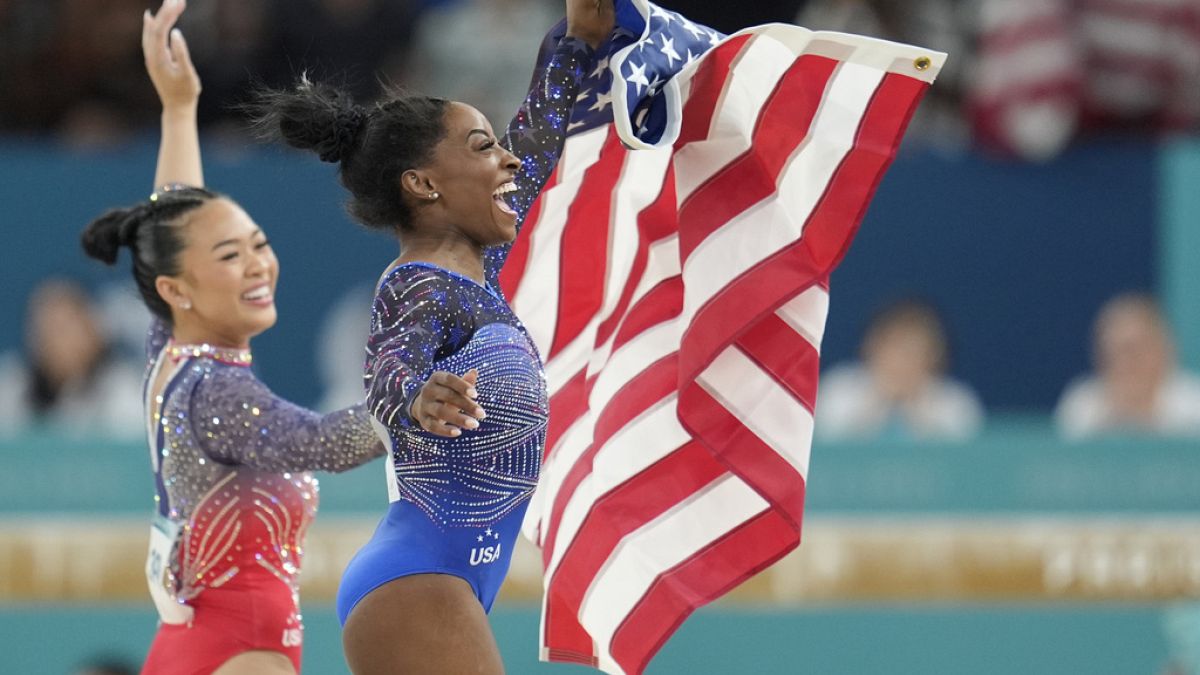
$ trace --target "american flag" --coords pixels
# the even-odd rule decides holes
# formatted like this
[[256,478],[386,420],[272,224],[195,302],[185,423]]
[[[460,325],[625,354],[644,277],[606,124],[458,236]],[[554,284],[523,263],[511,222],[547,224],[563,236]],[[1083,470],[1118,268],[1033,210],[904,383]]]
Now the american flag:
[[771,24],[725,36],[642,0],[617,0],[618,28],[581,88],[562,157],[509,256],[501,283],[546,360],[552,415],[542,476],[525,521],[525,533],[542,551],[545,589],[541,634],[543,659],[586,663],[611,673],[638,673],[688,615],[780,558],[799,542],[829,275],[846,250],[880,178],[890,162],[912,112],[940,68],[944,54],[862,37]]

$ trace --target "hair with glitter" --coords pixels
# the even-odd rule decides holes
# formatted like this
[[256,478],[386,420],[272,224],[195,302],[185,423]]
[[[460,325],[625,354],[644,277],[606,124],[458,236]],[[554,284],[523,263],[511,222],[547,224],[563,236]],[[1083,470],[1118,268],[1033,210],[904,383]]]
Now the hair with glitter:
[[303,76],[297,86],[288,90],[262,89],[256,92],[253,103],[248,106],[259,136],[269,140],[280,139],[294,147],[315,152],[322,161],[339,163],[339,181],[352,194],[346,205],[350,214],[365,226],[385,230],[404,229],[411,225],[413,214],[400,189],[400,179],[405,171],[422,167],[430,161],[435,147],[446,134],[444,119],[449,100],[388,88],[382,101],[370,106],[357,105],[349,93],[328,84],[314,83]]
[[144,303],[153,314],[169,324],[171,320],[170,307],[158,293],[155,282],[158,276],[176,276],[181,270],[179,258],[186,245],[181,227],[183,216],[220,195],[202,188],[188,187],[175,187],[167,190],[157,192],[148,200],[132,206],[110,210],[89,224],[82,233],[81,240],[84,251],[91,257],[110,265],[115,264],[121,246],[128,247],[132,255],[132,274]]

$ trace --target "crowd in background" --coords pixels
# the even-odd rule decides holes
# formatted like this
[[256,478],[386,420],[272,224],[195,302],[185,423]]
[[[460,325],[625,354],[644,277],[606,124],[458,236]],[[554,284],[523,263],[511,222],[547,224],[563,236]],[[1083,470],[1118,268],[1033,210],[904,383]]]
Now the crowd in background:
[[[1052,157],[1081,135],[1118,133],[1151,136],[1197,129],[1200,110],[1200,0],[759,0],[734,4],[717,0],[668,0],[662,4],[724,32],[771,21],[793,22],[810,28],[839,30],[920,44],[952,55],[920,110],[908,137],[950,148],[978,147],[1031,160]],[[206,130],[245,134],[244,117],[236,107],[254,84],[281,85],[304,73],[343,82],[365,101],[376,96],[382,81],[477,104],[495,121],[518,104],[541,35],[561,14],[558,0],[195,0],[182,25],[205,85],[200,121]],[[0,0],[0,135],[53,137],[74,148],[111,147],[154,126],[157,101],[141,74],[138,15],[148,4],[143,0]]]
[[[768,21],[788,21],[816,29],[841,30],[920,44],[952,53],[946,69],[920,109],[909,137],[945,148],[983,148],[1026,159],[1048,159],[1082,134],[1119,133],[1150,137],[1165,132],[1194,131],[1200,118],[1200,0],[775,0],[749,3],[675,0],[663,4],[725,32]],[[181,26],[204,84],[200,122],[209,138],[250,145],[240,103],[255,84],[284,85],[302,73],[347,84],[363,102],[378,94],[381,84],[400,85],[476,104],[496,122],[519,104],[541,36],[560,16],[560,0],[195,0]],[[74,149],[108,148],[156,132],[158,103],[144,77],[138,39],[145,0],[0,0],[0,137],[50,139]],[[131,347],[138,335],[112,333],[113,326],[145,325],[109,302],[102,313],[80,285],[54,278],[29,297],[24,349],[0,357],[0,432],[48,425],[61,430],[99,429],[120,434],[140,434],[140,360]],[[904,438],[969,439],[984,426],[984,409],[970,384],[951,379],[951,342],[936,307],[918,299],[882,307],[862,338],[859,362],[825,364],[815,428],[820,438]],[[1092,343],[1095,373],[1064,386],[1055,417],[1063,437],[1085,438],[1109,432],[1138,431],[1200,437],[1200,378],[1180,370],[1169,327],[1151,295],[1130,294],[1115,298],[1098,313]],[[363,323],[335,307],[326,323],[325,353],[348,355],[321,365],[326,378],[325,408],[345,404],[358,394],[359,331],[334,329]]]

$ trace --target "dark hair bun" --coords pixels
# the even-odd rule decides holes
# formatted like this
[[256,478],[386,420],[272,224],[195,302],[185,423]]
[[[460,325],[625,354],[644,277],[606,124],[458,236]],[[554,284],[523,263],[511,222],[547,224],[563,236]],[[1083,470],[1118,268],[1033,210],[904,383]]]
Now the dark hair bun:
[[137,207],[132,209],[122,208],[110,210],[89,224],[82,233],[81,238],[82,246],[87,255],[110,265],[116,262],[119,248],[124,245],[129,245],[135,233],[132,231],[140,220],[136,215]]
[[259,133],[268,138],[281,138],[291,146],[316,152],[322,161],[335,163],[346,160],[359,146],[368,118],[367,110],[356,104],[350,94],[324,83],[314,83],[302,76],[300,83],[291,91],[261,90],[256,94],[254,103],[250,106]]

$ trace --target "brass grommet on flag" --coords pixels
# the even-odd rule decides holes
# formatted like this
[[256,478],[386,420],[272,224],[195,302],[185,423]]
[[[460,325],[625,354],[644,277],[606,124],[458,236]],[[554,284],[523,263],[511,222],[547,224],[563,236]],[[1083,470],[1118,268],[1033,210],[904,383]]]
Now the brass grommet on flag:
[[926,56],[920,56],[914,60],[913,64],[915,69],[922,72],[928,70],[932,63],[931,59]]

